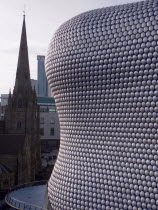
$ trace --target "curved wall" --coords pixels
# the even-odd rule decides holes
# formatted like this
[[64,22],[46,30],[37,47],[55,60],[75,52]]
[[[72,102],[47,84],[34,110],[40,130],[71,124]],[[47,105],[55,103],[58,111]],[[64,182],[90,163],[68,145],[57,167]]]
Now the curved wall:
[[52,209],[73,209],[95,209],[158,209],[158,171],[155,164],[158,160],[158,84],[158,66],[157,62],[158,48],[157,42],[158,40],[157,32],[158,26],[157,22],[158,16],[158,0],[142,2],[95,10],[78,15],[61,26],[54,36],[49,47],[46,63],[46,72],[48,80],[54,94],[59,115],[61,132],[61,143],[58,158],[50,179],[48,188],[50,201]]

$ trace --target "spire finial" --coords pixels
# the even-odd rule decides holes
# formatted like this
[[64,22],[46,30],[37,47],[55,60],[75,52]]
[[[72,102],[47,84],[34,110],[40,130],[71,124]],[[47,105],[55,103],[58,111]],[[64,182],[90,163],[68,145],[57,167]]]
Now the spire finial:
[[24,6],[23,15],[25,19],[25,13],[26,5],[24,3]]
[[11,88],[9,91],[9,98],[11,98]]

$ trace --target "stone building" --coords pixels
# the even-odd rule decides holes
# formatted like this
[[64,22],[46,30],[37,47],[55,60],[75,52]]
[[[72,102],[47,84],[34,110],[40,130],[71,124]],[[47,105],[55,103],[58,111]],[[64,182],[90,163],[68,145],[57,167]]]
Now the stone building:
[[18,62],[15,84],[13,94],[9,93],[8,104],[5,111],[4,123],[0,123],[1,127],[0,142],[0,159],[2,164],[4,164],[15,173],[15,184],[20,184],[26,182],[33,181],[38,173],[38,171],[40,168],[40,147],[39,124],[39,107],[37,104],[36,92],[32,88],[31,86],[28,53],[27,41],[25,21],[25,17],[24,15],[22,30]]
[[41,152],[52,152],[52,149],[59,150],[60,136],[60,128],[58,114],[55,104],[55,102],[54,98],[50,97],[38,97],[37,100],[38,104],[40,107],[40,126],[41,144]]

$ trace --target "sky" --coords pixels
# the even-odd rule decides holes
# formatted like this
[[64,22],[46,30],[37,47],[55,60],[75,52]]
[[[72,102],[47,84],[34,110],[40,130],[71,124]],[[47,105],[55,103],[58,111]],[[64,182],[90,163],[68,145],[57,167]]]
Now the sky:
[[83,12],[94,9],[99,8],[106,7],[140,1],[141,0],[0,0],[0,94],[7,94],[11,88],[12,91],[14,87],[17,66],[18,56],[20,41],[22,26],[23,18],[23,12],[25,7],[27,38],[28,44],[29,58],[31,79],[37,79],[37,55],[46,55],[47,49],[51,39],[56,30],[65,22],[75,16]]

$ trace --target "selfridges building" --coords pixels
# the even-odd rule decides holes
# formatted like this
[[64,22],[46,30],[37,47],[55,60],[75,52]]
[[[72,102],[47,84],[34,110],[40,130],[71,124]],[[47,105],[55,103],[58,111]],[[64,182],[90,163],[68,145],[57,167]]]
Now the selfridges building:
[[157,61],[158,55],[158,0],[147,1],[89,11],[75,17],[63,24],[56,32],[49,46],[46,62],[46,71],[47,77],[55,98],[60,120],[61,136],[61,143],[58,158],[50,179],[48,187],[49,197],[51,209],[56,210],[70,209],[75,210],[81,209],[85,210],[118,209],[116,210],[128,209],[135,210],[150,209],[154,210],[158,209],[158,169],[156,164],[158,163],[158,65]]

